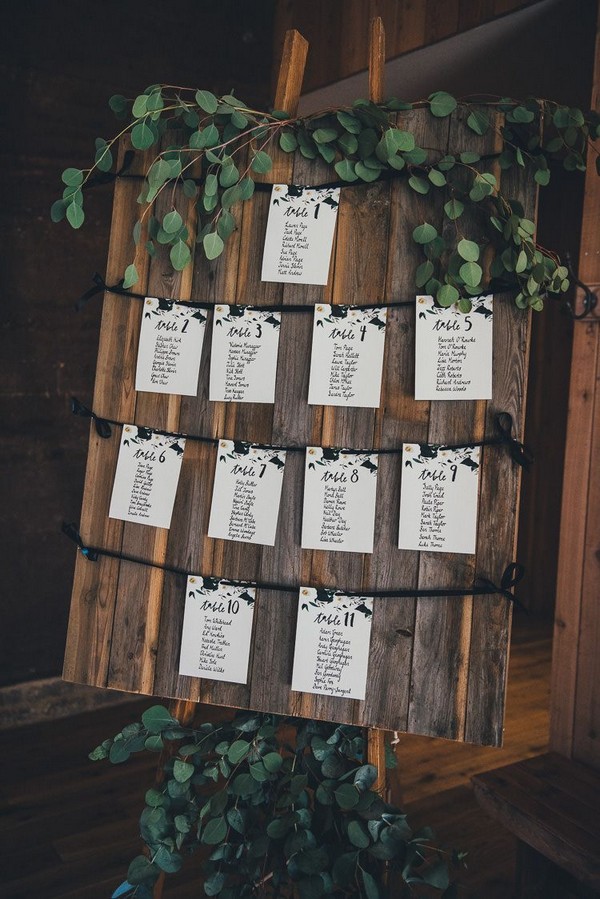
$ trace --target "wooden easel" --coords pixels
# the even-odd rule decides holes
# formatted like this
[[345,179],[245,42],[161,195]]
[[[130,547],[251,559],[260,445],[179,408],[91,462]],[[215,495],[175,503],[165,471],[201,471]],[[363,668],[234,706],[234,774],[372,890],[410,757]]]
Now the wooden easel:
[[[286,34],[277,82],[273,108],[288,111],[292,116],[296,114],[300,97],[309,45],[305,38],[296,30],[290,30]],[[369,98],[376,102],[382,102],[384,95],[385,39],[384,25],[380,16],[371,20],[369,50]],[[378,778],[373,788],[383,795],[387,788],[385,761],[385,731],[374,728],[364,728],[364,736],[368,751],[368,762],[378,768]],[[169,706],[170,713],[184,726],[191,725],[197,710],[197,703],[183,700],[175,700]],[[162,899],[165,877],[164,872],[160,877],[154,889],[154,899]],[[165,755],[161,753],[157,774],[159,781],[162,776],[162,767],[166,759]]]

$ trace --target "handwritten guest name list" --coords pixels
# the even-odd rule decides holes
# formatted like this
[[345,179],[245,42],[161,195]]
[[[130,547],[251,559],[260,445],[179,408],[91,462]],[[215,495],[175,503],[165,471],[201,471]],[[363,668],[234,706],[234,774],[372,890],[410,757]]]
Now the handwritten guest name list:
[[135,390],[142,392],[151,392],[193,396],[197,394],[199,369],[206,323],[206,314],[201,310],[176,304],[166,299],[147,298],[144,302],[137,361]]
[[475,553],[480,459],[480,447],[466,447],[458,449],[448,449],[442,446],[403,444],[402,477],[400,504],[399,549],[421,550],[470,554]]
[[373,599],[368,597],[350,597],[335,591],[300,587],[292,681],[292,690],[361,700],[365,699],[372,615]]
[[278,518],[286,451],[264,449],[246,443],[221,440],[217,450],[217,462],[208,533],[210,537],[274,546]]
[[455,400],[488,399],[492,398],[493,316],[493,295],[472,298],[472,311],[467,314],[460,312],[456,305],[444,308],[435,305],[432,296],[417,296],[416,343],[415,399],[420,400]]
[[378,466],[378,457],[374,454],[352,454],[336,449],[316,447],[308,447],[306,454],[301,547],[308,549],[321,549],[367,553],[373,553],[375,504]]
[[289,185],[275,184],[271,196],[263,256],[261,279],[268,282],[319,284],[327,284],[340,192],[340,188],[314,189]]
[[247,683],[255,596],[255,589],[251,587],[232,586],[216,579],[190,575],[187,580],[187,585],[181,647],[179,673],[183,675],[243,684]]
[[163,436],[135,425],[124,425],[109,510],[109,517],[169,529],[185,445],[184,438]]
[[209,400],[216,401],[255,402],[273,403],[274,399],[281,314],[247,306],[220,305],[215,308],[210,367]]
[[308,402],[312,404],[377,408],[380,402],[381,384],[387,310],[378,308],[362,309],[349,306],[320,304],[315,306]]

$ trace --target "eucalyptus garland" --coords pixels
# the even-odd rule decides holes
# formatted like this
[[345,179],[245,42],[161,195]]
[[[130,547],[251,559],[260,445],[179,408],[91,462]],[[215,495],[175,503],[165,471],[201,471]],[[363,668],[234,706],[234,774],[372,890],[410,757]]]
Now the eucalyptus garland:
[[[423,260],[415,272],[415,288],[434,296],[441,307],[457,303],[461,311],[470,311],[470,298],[492,289],[514,291],[517,307],[541,310],[545,296],[562,294],[569,289],[568,271],[555,254],[536,244],[534,222],[525,217],[521,203],[503,195],[491,167],[525,169],[539,186],[548,185],[554,160],[568,171],[585,171],[588,145],[600,136],[600,115],[546,100],[505,98],[461,103],[445,91],[434,92],[427,100],[410,103],[394,99],[378,104],[360,98],[349,106],[295,119],[278,109],[267,113],[252,109],[232,94],[217,97],[209,91],[154,84],[132,100],[116,94],[109,101],[111,109],[127,123],[113,139],[97,138],[94,163],[88,169],[68,168],[62,173],[63,195],[50,209],[53,222],[65,218],[76,230],[84,223],[84,189],[95,172],[107,173],[113,169],[115,142],[128,132],[134,147],[142,152],[164,143],[147,169],[138,202],[144,208],[132,236],[152,257],[160,244],[167,246],[174,270],[182,270],[191,262],[194,242],[200,243],[208,260],[217,258],[236,227],[236,205],[254,195],[254,176],[270,172],[274,147],[329,164],[341,183],[373,182],[389,174],[405,176],[411,190],[424,197],[442,194],[445,223],[441,233],[429,222],[415,222],[412,238],[422,248]],[[423,107],[437,120],[458,111],[467,134],[483,135],[494,128],[503,145],[498,153],[483,157],[465,147],[447,155],[418,146],[411,131],[396,125],[397,113]],[[174,186],[181,185],[186,197],[197,203],[199,227],[193,235],[174,206]],[[169,187],[171,204],[160,220],[153,213],[154,200]],[[476,233],[468,236],[460,229],[464,211],[475,214]],[[140,279],[134,262],[124,272],[124,288],[132,287]],[[489,264],[490,283],[484,284],[483,256]]]
[[[546,100],[502,98],[474,104],[456,99],[444,91],[436,91],[427,100],[410,103],[392,99],[379,104],[359,99],[349,106],[295,119],[283,111],[259,112],[229,93],[219,98],[209,91],[154,84],[131,101],[118,94],[109,100],[113,112],[128,123],[113,139],[97,138],[94,162],[88,169],[68,168],[62,173],[63,195],[51,208],[53,222],[65,218],[74,229],[84,224],[83,192],[95,172],[108,173],[113,169],[115,142],[127,132],[138,151],[164,144],[146,171],[138,201],[143,208],[132,235],[153,256],[160,244],[167,246],[173,268],[179,272],[191,262],[194,242],[201,244],[207,259],[217,259],[236,226],[236,204],[251,198],[255,188],[254,175],[264,175],[272,168],[273,147],[328,163],[341,183],[372,182],[389,175],[405,176],[410,189],[423,196],[441,194],[446,225],[440,231],[429,222],[415,223],[412,238],[422,248],[423,260],[415,272],[415,288],[434,296],[441,307],[455,304],[468,313],[471,298],[489,289],[514,290],[517,307],[540,310],[548,294],[560,295],[569,289],[568,271],[555,254],[536,244],[534,222],[525,217],[521,203],[502,194],[491,168],[526,170],[539,186],[549,184],[552,162],[557,161],[568,171],[585,171],[588,146],[600,136],[600,115]],[[423,107],[437,120],[458,111],[465,130],[465,146],[448,155],[418,146],[411,131],[396,125],[397,114]],[[192,234],[174,205],[174,189],[169,210],[159,219],[153,213],[153,202],[163,190],[181,185],[186,197],[198,204],[198,233]],[[483,157],[469,149],[469,134],[483,135],[496,128],[502,143],[500,152]],[[140,279],[134,262],[124,271],[124,288],[132,287]],[[484,284],[484,254],[489,265],[489,284]],[[464,228],[460,219],[466,211],[471,213]]]
[[[389,805],[372,788],[377,778],[377,768],[365,762],[364,733],[357,727],[240,711],[231,721],[183,728],[164,706],[155,705],[144,712],[140,721],[126,726],[118,735],[101,743],[90,755],[91,760],[109,759],[113,763],[123,763],[136,751],[164,752],[164,776],[161,783],[148,789],[139,827],[148,852],[131,860],[126,880],[112,895],[130,899],[152,899],[152,888],[162,873],[176,873],[187,857],[202,845],[209,856],[203,864],[204,894],[224,898],[297,896],[302,898],[359,896],[374,899],[384,896],[455,896],[455,884],[450,882],[450,869],[463,861],[461,853],[445,853],[434,844],[434,834],[428,827],[414,834],[403,812]],[[386,747],[387,767],[395,767],[396,759],[390,747]],[[385,879],[380,875],[383,863],[386,867]]]

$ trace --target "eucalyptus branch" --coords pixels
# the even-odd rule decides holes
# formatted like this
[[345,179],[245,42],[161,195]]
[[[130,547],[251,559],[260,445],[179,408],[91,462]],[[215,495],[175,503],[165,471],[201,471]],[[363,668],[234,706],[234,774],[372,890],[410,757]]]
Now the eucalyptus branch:
[[[177,872],[188,855],[202,845],[211,853],[203,865],[205,895],[229,899],[260,894],[276,897],[294,888],[302,899],[331,895],[379,897],[398,895],[397,889],[419,883],[419,896],[439,896],[450,888],[450,871],[454,858],[437,846],[429,829],[414,835],[403,813],[387,803],[372,789],[378,776],[377,768],[362,761],[365,745],[360,728],[245,712],[218,726],[205,722],[198,728],[182,728],[163,706],[153,706],[136,722],[96,748],[90,757],[122,763],[139,750],[159,751],[165,743],[173,743],[174,753],[164,764],[163,790],[148,789],[139,827],[148,852],[132,860],[125,881],[115,895],[148,899],[160,874]],[[378,865],[387,862],[396,877],[389,895],[380,883]],[[283,726],[296,729],[295,748],[288,747],[279,736]]]
[[[496,287],[514,292],[517,307],[540,310],[548,295],[560,295],[570,288],[566,269],[556,255],[535,243],[535,224],[526,218],[520,204],[505,197],[487,163],[492,158],[501,170],[522,169],[541,188],[550,182],[552,164],[559,163],[569,172],[584,171],[586,150],[600,135],[600,116],[546,99],[518,100],[501,96],[456,99],[442,90],[410,103],[393,98],[380,104],[360,99],[349,105],[294,119],[286,112],[253,110],[233,95],[216,96],[209,91],[170,85],[152,85],[132,100],[116,94],[108,103],[117,115],[130,120],[111,140],[97,139],[95,161],[89,169],[67,168],[63,173],[64,195],[51,206],[53,222],[65,218],[74,229],[84,224],[84,190],[93,171],[110,172],[115,142],[128,131],[135,149],[148,150],[168,134],[172,145],[158,153],[146,171],[139,202],[144,208],[134,229],[134,242],[139,242],[143,222],[148,220],[147,251],[154,256],[158,244],[168,245],[172,266],[179,271],[191,263],[193,242],[201,244],[207,260],[217,259],[237,225],[238,205],[253,196],[255,175],[267,174],[273,166],[272,146],[276,138],[283,153],[297,153],[310,160],[319,158],[332,167],[342,184],[375,182],[385,174],[405,177],[410,189],[425,198],[439,192],[444,195],[444,221],[454,222],[454,240],[428,222],[415,223],[413,239],[422,249],[424,259],[415,272],[415,289],[433,295],[440,306],[458,305],[462,311],[470,311],[471,298]],[[414,135],[397,122],[397,114],[423,108],[439,120],[462,108],[466,134],[482,136],[492,129],[503,141],[499,153],[484,158],[469,149],[447,153],[417,146]],[[197,205],[198,227],[194,235],[175,209],[175,193],[178,188]],[[173,190],[170,208],[158,221],[153,204],[168,184]],[[125,289],[140,280],[134,262],[124,272]],[[471,237],[467,238],[456,222],[469,212]],[[481,258],[484,248],[492,285],[485,282]],[[183,177],[195,165],[199,171],[198,180]],[[178,130],[166,130],[172,121]]]

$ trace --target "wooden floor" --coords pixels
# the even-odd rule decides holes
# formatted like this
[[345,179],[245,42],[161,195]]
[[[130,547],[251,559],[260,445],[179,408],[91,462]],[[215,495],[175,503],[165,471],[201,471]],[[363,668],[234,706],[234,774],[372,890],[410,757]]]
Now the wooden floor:
[[[107,899],[125,876],[128,862],[140,848],[137,823],[145,791],[153,780],[156,758],[136,758],[121,766],[88,762],[87,753],[105,737],[113,735],[151,703],[148,699],[37,726],[26,727],[0,734],[1,769],[0,780],[0,898],[5,899]],[[545,751],[547,744],[551,629],[548,623],[518,617],[513,630],[504,749],[489,749],[402,734],[397,747],[399,765],[391,785],[395,800],[400,797],[414,827],[424,824],[434,827],[439,840],[447,846],[468,851],[467,870],[460,875],[460,899],[510,899],[514,859],[514,839],[484,815],[474,801],[469,784],[470,775]],[[192,858],[177,877],[169,877],[164,899],[188,899],[202,895],[198,866]]]

